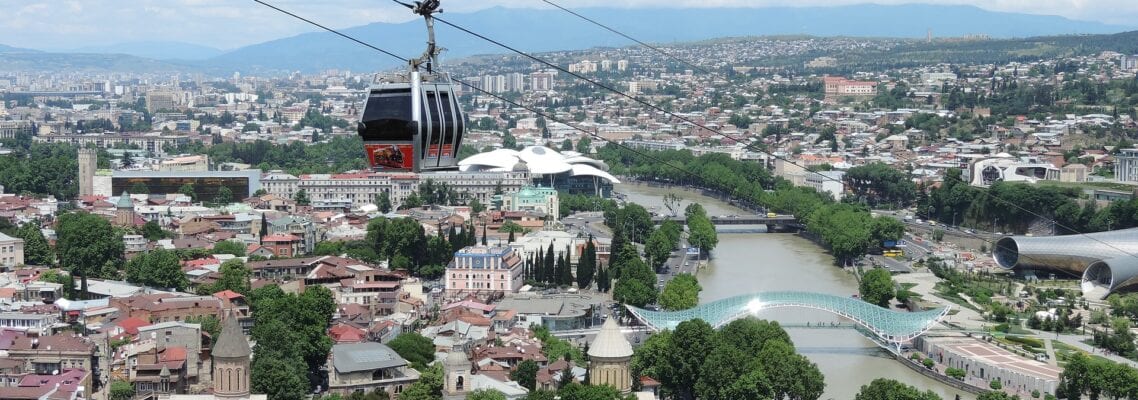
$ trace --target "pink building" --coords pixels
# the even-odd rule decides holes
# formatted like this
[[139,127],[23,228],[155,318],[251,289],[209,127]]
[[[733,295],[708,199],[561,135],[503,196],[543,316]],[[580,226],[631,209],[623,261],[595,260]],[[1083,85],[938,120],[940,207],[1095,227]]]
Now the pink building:
[[446,287],[447,291],[453,293],[486,291],[515,292],[523,286],[523,263],[520,257],[510,247],[498,247],[468,246],[455,253],[455,258],[448,266],[445,273]]

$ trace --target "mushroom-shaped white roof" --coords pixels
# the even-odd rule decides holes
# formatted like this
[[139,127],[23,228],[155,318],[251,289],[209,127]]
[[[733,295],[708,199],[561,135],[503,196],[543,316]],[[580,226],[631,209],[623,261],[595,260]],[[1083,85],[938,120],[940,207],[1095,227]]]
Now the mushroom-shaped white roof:
[[529,146],[518,152],[518,157],[525,161],[529,167],[531,172],[541,174],[555,174],[569,171],[571,167],[560,153],[543,146]]
[[589,164],[599,169],[603,170],[607,170],[608,166],[604,162],[590,158],[579,155],[575,156],[567,157],[564,161],[570,164]]
[[510,149],[497,149],[492,151],[483,153],[476,154],[458,162],[459,166],[474,165],[479,165],[506,168],[511,168],[519,159],[517,151]]
[[586,175],[602,177],[611,182],[615,183],[619,182],[616,178],[605,172],[609,168],[604,162],[590,158],[573,151],[560,152],[543,146],[530,146],[518,151],[507,149],[499,149],[484,153],[477,154],[459,161],[460,171],[484,171],[503,172],[516,171],[515,167],[519,162],[523,163],[528,171],[535,174],[557,174],[569,172],[574,176]]
[[606,172],[587,164],[573,164],[571,172],[571,176],[596,176],[607,180],[614,185],[621,182],[618,179],[612,175]]
[[630,357],[634,354],[630,343],[621,331],[614,319],[610,317],[606,320],[590,347],[588,353],[589,357],[612,358],[623,358]]

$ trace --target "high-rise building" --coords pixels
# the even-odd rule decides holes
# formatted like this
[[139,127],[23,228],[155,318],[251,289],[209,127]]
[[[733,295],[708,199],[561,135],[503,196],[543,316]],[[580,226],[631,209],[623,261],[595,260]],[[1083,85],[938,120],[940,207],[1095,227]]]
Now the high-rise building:
[[1120,68],[1127,71],[1134,70],[1138,69],[1138,55],[1134,55],[1126,56],[1128,55],[1123,55],[1120,60]]
[[628,69],[629,65],[629,61],[627,60],[618,60],[617,63],[617,70],[620,71],[625,71]]
[[520,73],[514,72],[506,75],[507,83],[507,90],[514,92],[520,92],[524,91],[525,75]]
[[173,110],[179,103],[179,95],[173,91],[165,90],[151,90],[146,93],[146,104],[148,112],[154,113],[160,110]]
[[530,74],[530,90],[535,91],[548,91],[553,89],[553,76],[552,72],[542,71],[540,72],[534,72]]
[[94,195],[94,177],[97,166],[97,151],[94,149],[82,148],[78,150],[78,159],[79,169],[78,174],[79,186],[79,196],[89,196]]
[[1122,149],[1116,158],[1114,174],[1116,179],[1120,182],[1129,182],[1138,181],[1138,149]]
[[612,69],[613,65],[612,61],[607,59],[600,61],[600,70],[603,71],[608,71]]

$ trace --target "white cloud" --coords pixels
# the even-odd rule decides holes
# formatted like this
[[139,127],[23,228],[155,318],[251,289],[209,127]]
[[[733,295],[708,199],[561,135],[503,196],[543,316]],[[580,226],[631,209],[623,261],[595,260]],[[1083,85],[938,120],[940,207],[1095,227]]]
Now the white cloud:
[[[49,0],[29,3],[25,0],[0,0],[0,10],[16,10],[0,20],[0,43],[33,48],[64,49],[131,41],[179,41],[206,45],[227,49],[311,31],[318,29],[250,0],[84,0]],[[1065,16],[1069,18],[1133,26],[1138,20],[1138,1],[1130,0],[924,0],[925,3],[974,5],[988,10]],[[404,8],[386,0],[265,0],[270,3],[331,27],[343,28],[374,22],[402,22],[415,18]],[[817,6],[864,3],[864,0],[626,0],[615,2],[611,0],[552,0],[567,8],[600,7],[642,8],[647,7],[703,8],[712,7]],[[495,6],[541,8],[553,8],[540,0],[443,0],[443,9],[449,12],[469,12]],[[914,2],[905,0],[873,0],[881,4],[897,4]]]

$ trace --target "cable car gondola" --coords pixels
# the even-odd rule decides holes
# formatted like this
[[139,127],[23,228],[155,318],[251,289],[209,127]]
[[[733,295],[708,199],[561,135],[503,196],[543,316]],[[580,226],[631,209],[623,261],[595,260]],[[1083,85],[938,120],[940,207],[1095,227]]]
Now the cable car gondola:
[[435,46],[432,14],[438,12],[439,0],[427,0],[407,6],[425,19],[428,31],[428,48],[419,58],[410,60],[410,72],[386,79],[370,88],[358,126],[358,133],[363,140],[369,162],[373,170],[420,171],[457,169],[457,152],[466,129],[467,117],[459,105],[452,81],[448,75],[433,70],[440,49]]

